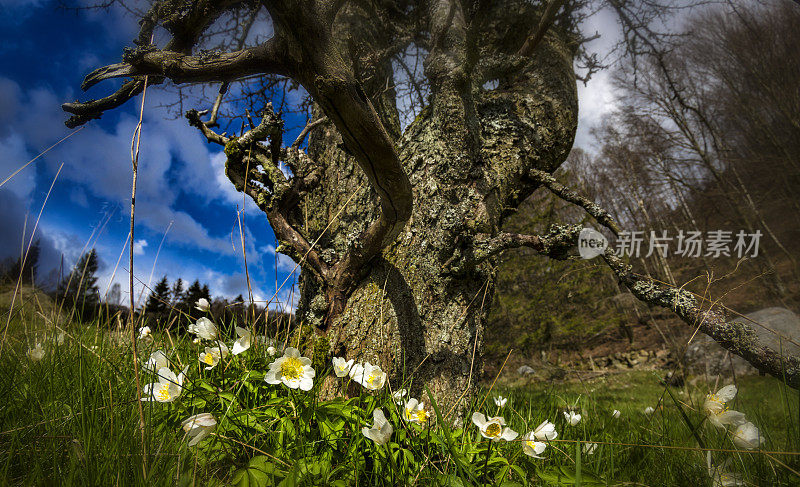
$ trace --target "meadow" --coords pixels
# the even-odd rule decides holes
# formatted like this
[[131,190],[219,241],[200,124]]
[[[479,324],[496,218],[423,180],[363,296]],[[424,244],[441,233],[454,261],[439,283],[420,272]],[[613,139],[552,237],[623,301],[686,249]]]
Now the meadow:
[[[297,485],[497,485],[650,485],[800,485],[800,427],[797,392],[772,378],[753,376],[735,378],[736,393],[731,397],[730,388],[710,397],[731,381],[689,380],[680,387],[668,387],[661,381],[665,371],[624,371],[585,381],[542,382],[514,388],[505,387],[503,377],[478,387],[459,416],[456,409],[441,407],[412,379],[392,377],[368,364],[299,357],[285,337],[259,337],[243,328],[226,328],[201,319],[186,336],[145,330],[136,338],[141,390],[138,394],[130,332],[118,333],[108,323],[72,321],[24,296],[10,320],[5,314],[0,369],[0,477],[5,485],[234,485],[238,486]],[[728,421],[733,410],[743,413],[741,421]],[[423,391],[415,399],[400,389]],[[745,421],[757,430],[739,429]]]

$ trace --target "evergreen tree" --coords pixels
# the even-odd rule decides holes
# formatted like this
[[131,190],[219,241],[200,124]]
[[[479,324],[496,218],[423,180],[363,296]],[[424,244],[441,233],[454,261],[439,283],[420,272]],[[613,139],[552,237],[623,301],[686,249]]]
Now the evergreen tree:
[[171,292],[166,275],[156,285],[150,294],[145,305],[145,313],[149,315],[165,313],[170,307]]
[[26,257],[21,255],[7,272],[5,277],[9,280],[14,282],[19,278],[23,284],[31,284],[35,282],[36,274],[38,270],[38,264],[40,252],[40,241],[38,238],[31,246]]
[[99,299],[99,292],[96,273],[99,266],[99,261],[96,251],[93,249],[82,255],[78,261],[73,267],[69,275],[59,284],[58,291],[58,297],[64,300],[65,304],[77,306],[84,309],[98,305]]
[[186,292],[184,296],[184,303],[191,309],[193,309],[197,301],[202,297],[204,297],[202,288],[199,282],[199,280],[195,280],[189,287]]
[[183,302],[185,296],[184,295],[183,282],[181,278],[178,278],[173,285],[171,293],[172,301],[171,300],[172,305],[176,307]]
[[201,289],[202,297],[206,298],[209,302],[211,302],[211,298],[209,288],[207,284],[204,284]]

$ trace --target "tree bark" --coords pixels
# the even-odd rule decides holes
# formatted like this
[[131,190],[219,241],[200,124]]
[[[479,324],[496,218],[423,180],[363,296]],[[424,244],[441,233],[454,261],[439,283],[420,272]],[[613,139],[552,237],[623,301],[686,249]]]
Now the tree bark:
[[[325,333],[319,335],[330,355],[370,361],[389,371],[395,389],[410,378],[410,393],[419,398],[424,384],[448,410],[471,393],[474,380],[480,376],[484,331],[494,289],[495,256],[479,256],[471,238],[478,234],[498,234],[504,217],[538,186],[536,170],[551,172],[565,160],[572,144],[577,121],[577,98],[571,51],[561,37],[548,36],[529,62],[524,74],[504,81],[502,88],[488,92],[467,82],[468,95],[453,79],[443,79],[432,95],[431,106],[423,111],[397,143],[400,159],[413,188],[414,207],[410,220],[397,239],[369,264],[366,274],[348,299],[343,313],[326,328],[327,301],[321,281],[307,272],[300,277],[301,298],[297,318]],[[329,123],[312,134],[308,154],[324,168],[321,185],[306,200],[302,213],[308,216],[309,240],[319,239],[323,258],[334,262],[376,217],[376,198],[362,172],[355,170],[351,157],[339,149],[341,138]]]

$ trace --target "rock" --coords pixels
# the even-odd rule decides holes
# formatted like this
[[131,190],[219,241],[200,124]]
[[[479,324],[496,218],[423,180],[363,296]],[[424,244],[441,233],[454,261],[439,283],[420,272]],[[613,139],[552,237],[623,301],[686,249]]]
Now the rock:
[[517,373],[520,375],[530,375],[535,373],[535,370],[531,367],[527,365],[522,365],[517,369]]
[[737,318],[731,321],[750,325],[758,336],[761,343],[784,355],[800,355],[800,346],[783,339],[779,335],[786,337],[795,342],[800,344],[800,317],[788,309],[777,307],[768,308]]
[[[771,330],[800,344],[800,317],[788,309],[777,307],[763,309],[735,319],[731,322],[743,323],[751,327],[758,337],[761,343],[784,355],[795,355],[800,356],[800,347],[782,338]],[[728,374],[732,371],[738,375],[758,372],[748,362],[737,356],[730,354],[707,335],[698,335],[687,349],[685,357],[687,364],[698,372],[704,372],[708,375]]]

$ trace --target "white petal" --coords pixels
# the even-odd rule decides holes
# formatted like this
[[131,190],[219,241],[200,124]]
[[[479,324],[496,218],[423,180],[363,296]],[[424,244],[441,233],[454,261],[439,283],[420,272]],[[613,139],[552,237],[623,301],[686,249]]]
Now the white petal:
[[277,377],[277,371],[271,367],[269,371],[265,374],[265,382],[269,383],[270,384],[278,384],[282,381]]
[[486,423],[486,419],[485,415],[479,412],[474,412],[472,415],[472,421],[479,429],[483,430],[485,427]]
[[721,388],[716,394],[723,402],[728,402],[734,399],[737,393],[737,389],[735,385],[728,385]]
[[505,428],[502,433],[501,438],[507,441],[511,441],[517,438],[518,434],[519,433],[509,428]]
[[304,391],[308,391],[312,389],[313,387],[313,381],[312,379],[307,377],[303,377],[300,381],[299,386],[300,389]]

